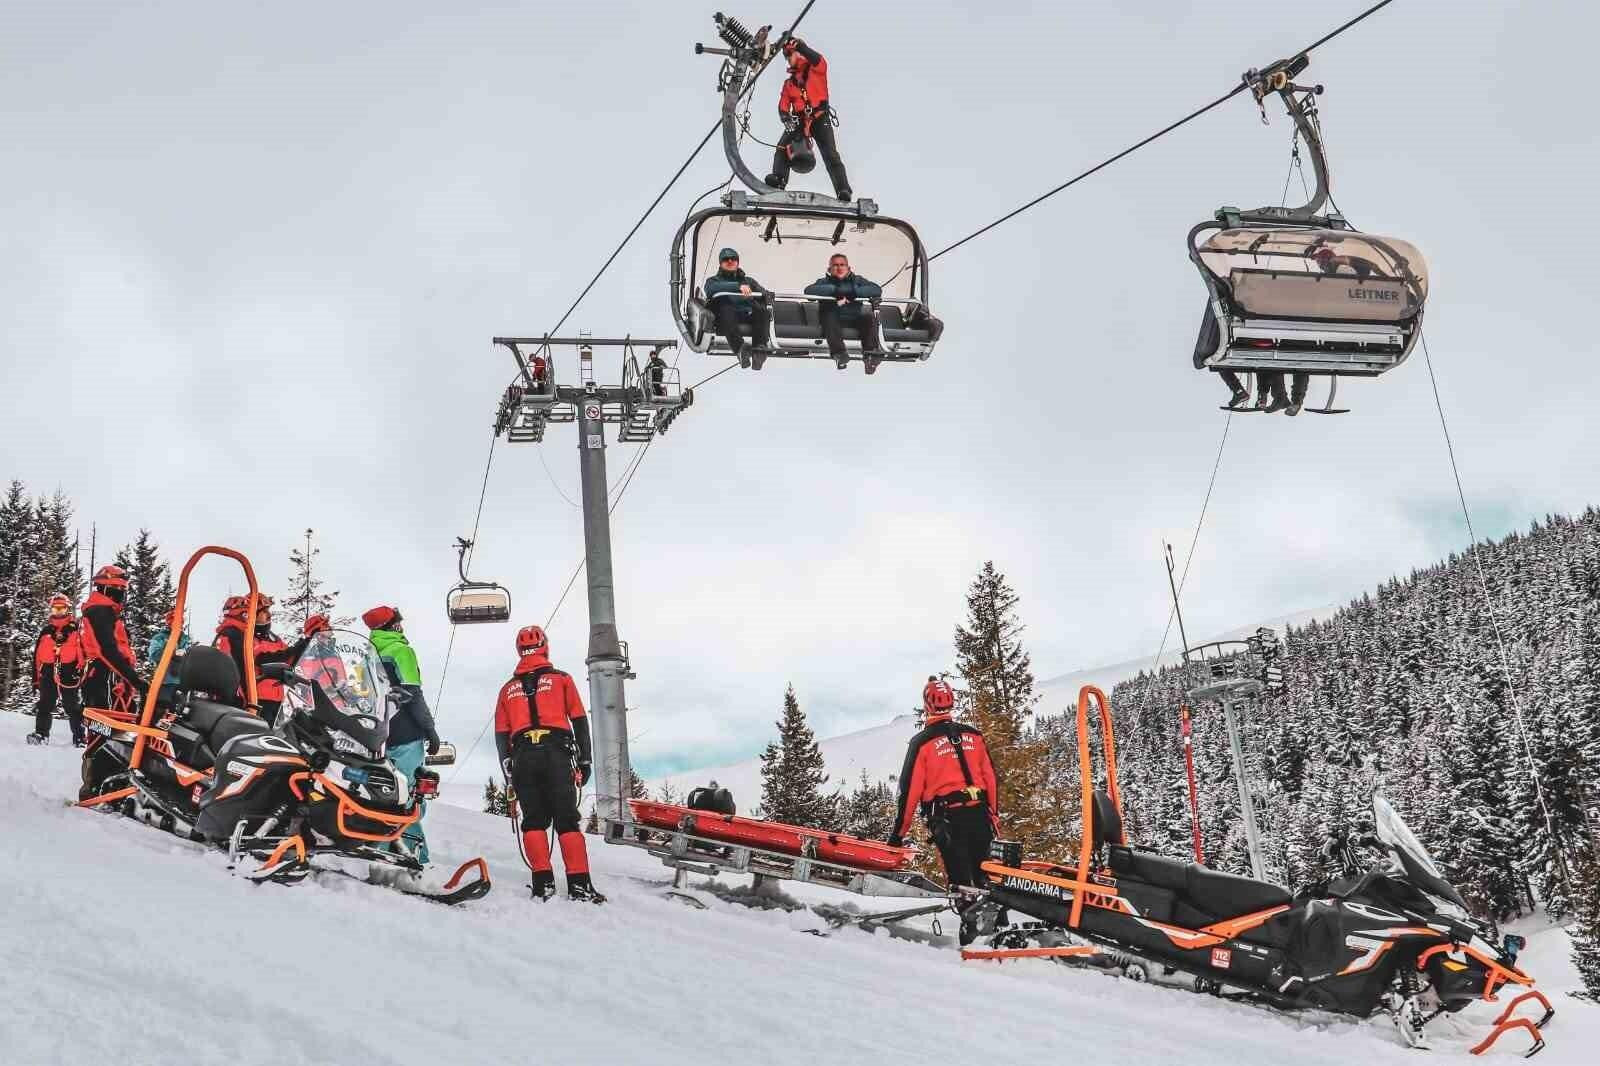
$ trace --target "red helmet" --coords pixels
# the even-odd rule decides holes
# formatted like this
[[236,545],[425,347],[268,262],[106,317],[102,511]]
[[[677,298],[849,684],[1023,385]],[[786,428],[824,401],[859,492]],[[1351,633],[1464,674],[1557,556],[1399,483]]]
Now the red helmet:
[[548,651],[548,641],[547,636],[543,628],[537,625],[529,625],[519,630],[516,640],[516,648],[519,655],[524,655]]
[[96,589],[107,588],[127,588],[129,583],[128,572],[116,564],[109,564],[98,569],[93,576],[91,583]]
[[[273,598],[265,594],[258,594],[257,603],[257,611],[258,615],[266,614],[266,621],[270,622],[271,614],[271,608],[274,602]],[[248,604],[248,597],[246,601]]]
[[249,600],[248,596],[230,596],[225,600],[222,611],[222,620],[244,623],[248,616]]
[[954,693],[947,681],[931,675],[923,691],[925,716],[949,715],[954,705]]
[[48,602],[49,614],[54,617],[70,617],[73,613],[74,608],[71,600],[63,594],[58,593],[52,596]]

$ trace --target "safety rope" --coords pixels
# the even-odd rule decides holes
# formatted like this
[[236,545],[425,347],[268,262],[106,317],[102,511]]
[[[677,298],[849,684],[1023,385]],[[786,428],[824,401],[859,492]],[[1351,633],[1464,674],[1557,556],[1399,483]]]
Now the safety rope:
[[1464,488],[1425,333],[1420,337],[1433,395],[1461,508],[1470,540],[1470,551],[1476,571],[1480,593],[1496,640],[1502,671],[1534,789],[1565,882],[1570,883],[1570,877],[1555,820],[1546,796],[1518,691],[1512,672],[1507,644],[1491,594],[1482,560],[1480,547]]
[[[1195,553],[1217,479],[1234,412],[1229,410],[1200,514],[1193,532],[1181,576],[1177,584],[1175,601],[1180,601]],[[1175,602],[1169,614],[1158,651],[1152,661],[1151,673],[1159,671],[1160,660],[1164,652],[1178,608]]]

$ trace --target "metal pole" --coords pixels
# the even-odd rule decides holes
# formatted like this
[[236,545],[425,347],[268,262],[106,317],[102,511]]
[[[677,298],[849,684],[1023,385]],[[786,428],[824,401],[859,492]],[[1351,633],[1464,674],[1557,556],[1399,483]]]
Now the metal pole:
[[1253,877],[1260,882],[1266,880],[1253,804],[1246,776],[1241,736],[1233,698],[1223,697],[1222,702],[1230,744]]
[[[629,768],[624,680],[628,669],[617,632],[611,547],[602,398],[598,395],[586,395],[579,403],[579,445],[590,629],[586,663],[589,669],[590,706],[595,756],[594,776],[597,813],[601,819],[624,820],[629,816],[626,803]],[[589,349],[582,350],[581,355],[588,362]]]

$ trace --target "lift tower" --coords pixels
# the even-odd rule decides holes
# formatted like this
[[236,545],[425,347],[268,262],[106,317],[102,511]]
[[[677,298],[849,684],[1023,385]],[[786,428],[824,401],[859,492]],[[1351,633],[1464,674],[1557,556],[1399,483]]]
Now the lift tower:
[[[693,401],[693,391],[682,389],[676,367],[639,365],[638,350],[657,354],[676,347],[675,339],[595,338],[580,333],[579,337],[494,337],[494,344],[509,349],[518,366],[518,380],[506,389],[496,414],[495,431],[512,443],[540,443],[551,423],[577,423],[590,626],[587,657],[595,764],[596,810],[602,820],[627,820],[630,771],[624,681],[632,677],[627,644],[618,637],[611,545],[605,425],[616,424],[618,441],[645,444],[664,432]],[[601,385],[595,380],[594,353],[596,348],[622,349],[620,385]],[[557,385],[556,349],[577,348],[578,382],[572,385]]]

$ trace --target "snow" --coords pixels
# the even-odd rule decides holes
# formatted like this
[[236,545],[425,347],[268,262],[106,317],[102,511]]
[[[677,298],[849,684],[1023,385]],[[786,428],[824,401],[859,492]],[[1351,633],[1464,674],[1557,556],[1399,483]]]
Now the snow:
[[[1079,1060],[1089,1054],[1122,1064],[1174,1062],[1277,1066],[1291,1053],[1298,1066],[1420,1062],[1396,1042],[1389,1022],[1284,1015],[1035,961],[1003,964],[961,963],[953,951],[850,930],[825,938],[802,935],[814,916],[749,910],[716,900],[703,912],[661,897],[669,872],[643,852],[590,842],[595,879],[613,901],[607,906],[527,900],[524,873],[506,821],[444,804],[430,811],[427,826],[436,854],[459,860],[483,853],[498,883],[487,899],[450,909],[342,878],[290,887],[252,885],[227,873],[220,854],[200,852],[150,828],[63,804],[77,782],[76,752],[67,747],[25,748],[26,716],[0,715],[0,780],[7,806],[0,828],[0,1041],[9,1062],[42,1066],[97,1061],[145,1063],[634,1063],[667,1066],[750,1059],[765,1063]],[[1555,994],[1560,1015],[1551,1028],[1545,1064],[1589,1062],[1600,1033],[1600,1010]],[[1531,929],[1528,962],[1557,991],[1573,985],[1563,931]],[[1451,1055],[1475,1041],[1494,1008],[1478,1004],[1466,1013],[1474,1025],[1441,1024],[1439,1044]],[[806,896],[870,905],[874,902],[811,888]],[[1505,1059],[1521,1052],[1514,1033],[1491,1057]]]
[[[890,723],[818,742],[830,780],[824,788],[854,790],[864,769],[870,781],[889,781],[900,773],[908,740],[917,730],[916,715],[908,714],[895,717]],[[1108,694],[1117,683],[1153,668],[1154,657],[1146,657],[1054,676],[1038,682],[1039,714],[1058,715],[1074,707],[1082,685],[1095,685]],[[756,808],[761,794],[760,760],[755,758],[734,764],[686,771],[648,782],[654,794],[661,784],[668,784],[680,799],[691,789],[715,781],[731,790],[742,812]],[[1290,626],[1298,628],[1333,615],[1337,608],[1327,607],[1280,616],[1258,623],[1233,629],[1208,639],[1214,641],[1243,639],[1264,624],[1281,634]],[[1163,652],[1159,664],[1170,667],[1179,661],[1181,649]],[[1181,644],[1175,630],[1168,646]]]

